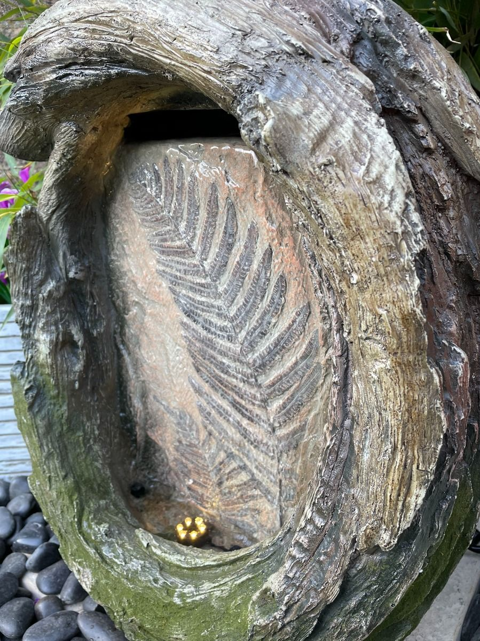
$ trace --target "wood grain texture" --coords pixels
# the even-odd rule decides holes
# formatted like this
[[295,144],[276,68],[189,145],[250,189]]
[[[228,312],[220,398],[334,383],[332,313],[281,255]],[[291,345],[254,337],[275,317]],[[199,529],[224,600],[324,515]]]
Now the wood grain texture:
[[[477,502],[478,364],[478,199],[480,110],[478,101],[449,56],[389,0],[280,1],[236,0],[225,6],[217,1],[61,0],[32,26],[7,74],[18,83],[1,121],[0,147],[27,159],[51,157],[38,211],[27,210],[18,218],[10,260],[18,315],[28,360],[18,377],[18,410],[35,466],[36,493],[52,524],[61,509],[71,517],[62,541],[66,558],[95,596],[108,606],[132,639],[321,640],[403,638],[456,559],[470,536],[468,512]],[[330,382],[318,389],[328,393],[327,420],[315,424],[304,443],[315,446],[294,512],[274,537],[229,555],[186,551],[144,530],[127,509],[124,498],[142,415],[142,402],[148,386],[139,383],[132,402],[124,392],[121,312],[112,302],[105,205],[115,191],[115,162],[130,112],[217,105],[237,118],[244,143],[253,152],[283,199],[290,226],[296,232],[312,290],[325,307],[320,325],[333,370]],[[268,243],[256,241],[252,218],[240,226],[241,207],[224,196],[217,199],[222,221],[212,242],[208,231],[217,209],[214,193],[197,199],[195,183],[184,170],[182,207],[174,210],[182,170],[169,161],[169,171],[157,162],[158,183],[152,163],[140,162],[134,180],[152,213],[160,200],[170,234],[147,241],[153,213],[138,217],[138,229],[146,229],[145,257],[155,253],[145,272],[162,277],[196,373],[183,389],[202,398],[198,428],[213,433],[212,413],[244,411],[242,425],[248,425],[252,402],[266,397],[259,383],[245,385],[250,401],[216,393],[230,384],[231,373],[202,365],[210,331],[224,344],[235,338],[235,366],[252,364],[249,341],[238,340],[239,319],[219,303],[219,285],[225,302],[251,301],[239,286],[244,263],[257,275],[258,309],[266,310],[271,299],[261,289],[282,282]],[[187,275],[165,259],[173,241],[189,260]],[[304,323],[309,298],[290,306],[286,322]],[[189,421],[170,402],[164,412],[186,432]],[[305,328],[291,345],[299,357],[314,334]],[[265,419],[254,435],[266,439],[272,424]],[[247,460],[261,461],[261,448],[254,444]],[[251,471],[261,481],[266,470]],[[448,527],[452,513],[460,522]]]

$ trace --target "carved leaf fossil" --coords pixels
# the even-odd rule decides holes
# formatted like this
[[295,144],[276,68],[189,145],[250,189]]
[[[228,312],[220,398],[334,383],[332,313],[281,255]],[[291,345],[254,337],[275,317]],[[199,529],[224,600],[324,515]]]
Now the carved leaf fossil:
[[[204,478],[198,483],[211,490],[212,481],[218,485],[218,467],[223,465],[232,479],[246,479],[242,490],[237,484],[236,491],[248,497],[254,490],[277,509],[279,516],[287,503],[295,498],[289,483],[295,476],[290,456],[302,438],[308,421],[308,413],[301,412],[313,398],[320,382],[319,343],[318,331],[312,328],[310,303],[299,301],[296,307],[286,305],[287,281],[283,272],[275,273],[272,246],[261,241],[258,227],[254,221],[249,224],[242,239],[236,208],[229,196],[221,204],[217,184],[211,182],[206,198],[201,198],[195,172],[187,175],[180,159],[175,166],[166,157],[161,168],[155,164],[142,165],[129,176],[136,209],[156,257],[158,274],[167,285],[181,314],[183,335],[193,367],[189,382],[196,395],[197,407],[209,444],[203,442],[191,416],[162,406],[176,423],[180,441],[192,460],[203,455],[203,464],[196,464],[196,472]],[[200,453],[192,454],[195,443]],[[229,492],[236,483],[226,484]]]

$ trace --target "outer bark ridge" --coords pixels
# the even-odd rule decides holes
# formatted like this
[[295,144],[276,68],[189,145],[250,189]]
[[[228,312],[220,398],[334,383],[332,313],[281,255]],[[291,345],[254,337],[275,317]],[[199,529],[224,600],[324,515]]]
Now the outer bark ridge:
[[[474,201],[478,197],[479,155],[474,139],[480,123],[478,102],[449,58],[390,1],[274,2],[236,0],[232,3],[105,0],[61,0],[32,26],[9,70],[18,84],[2,117],[1,147],[26,159],[52,157],[38,212],[24,212],[16,224],[10,261],[18,317],[28,359],[18,376],[17,411],[33,458],[35,491],[52,525],[62,512],[64,556],[96,599],[105,604],[130,637],[138,641],[172,639],[363,639],[372,631],[375,639],[401,639],[410,631],[419,613],[417,594],[426,604],[456,561],[468,536],[469,520],[446,529],[456,500],[467,510],[479,500],[473,479],[478,420],[476,407],[478,355],[478,243]],[[145,531],[125,507],[116,455],[126,419],[118,400],[116,314],[108,299],[106,248],[103,244],[105,180],[116,154],[128,113],[215,103],[238,118],[243,139],[275,179],[301,241],[313,288],[319,287],[333,327],[329,337],[334,374],[330,387],[328,422],[315,428],[323,436],[307,491],[294,516],[276,536],[231,554],[185,550]],[[422,186],[435,174],[431,167],[443,169],[433,206]],[[440,542],[447,531],[449,554]],[[421,585],[426,575],[437,587]],[[179,293],[167,282],[173,300]]]

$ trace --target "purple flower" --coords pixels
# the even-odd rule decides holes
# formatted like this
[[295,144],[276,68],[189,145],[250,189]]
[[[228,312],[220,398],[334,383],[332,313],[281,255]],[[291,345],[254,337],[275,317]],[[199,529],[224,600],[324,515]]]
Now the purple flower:
[[21,182],[25,183],[28,181],[30,177],[30,173],[31,165],[27,165],[27,166],[20,170],[19,173],[19,178],[23,181]]
[[[13,189],[10,187],[3,187],[5,188],[0,189],[0,196],[12,194],[13,195],[18,193],[18,190]],[[11,207],[14,203],[14,199],[9,199],[7,200],[2,201],[4,202],[0,202],[0,208],[7,208]],[[6,183],[1,183],[4,184]]]
[[8,284],[7,275],[5,271],[0,271],[0,282],[6,285]]

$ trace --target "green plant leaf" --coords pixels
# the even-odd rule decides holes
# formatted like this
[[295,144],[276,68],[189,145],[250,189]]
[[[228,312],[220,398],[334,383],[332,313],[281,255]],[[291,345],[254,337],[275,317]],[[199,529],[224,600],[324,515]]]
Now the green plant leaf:
[[14,8],[16,9],[12,9],[1,16],[0,17],[0,22],[6,21],[7,20],[16,15],[21,14],[21,9],[19,8]]
[[10,170],[16,173],[17,169],[17,164],[14,158],[8,154],[4,153],[4,158]]
[[13,217],[12,215],[8,216],[0,217],[0,266],[3,266],[3,255],[7,239],[8,230]]
[[[1,326],[0,325],[0,330],[4,328],[8,321],[14,317],[14,311],[13,304],[11,308],[8,312]],[[8,296],[9,300],[6,300],[7,304],[11,304],[11,300],[10,291],[8,291]]]
[[480,75],[479,70],[476,66],[472,60],[468,55],[464,55],[461,60],[461,64],[463,69],[466,73],[472,85],[476,90],[480,92]]
[[[5,283],[0,282],[0,303],[5,304],[11,304],[11,297],[10,290],[9,286],[4,284]],[[9,318],[12,318],[9,315],[12,310],[9,310],[9,311],[5,320],[4,323],[6,323]],[[12,311],[12,315],[13,317],[13,313]],[[2,323],[2,327],[3,329],[3,325]]]
[[453,30],[457,33],[459,32],[458,25],[454,20],[451,15],[444,7],[438,5],[438,10],[446,17],[448,23]]

